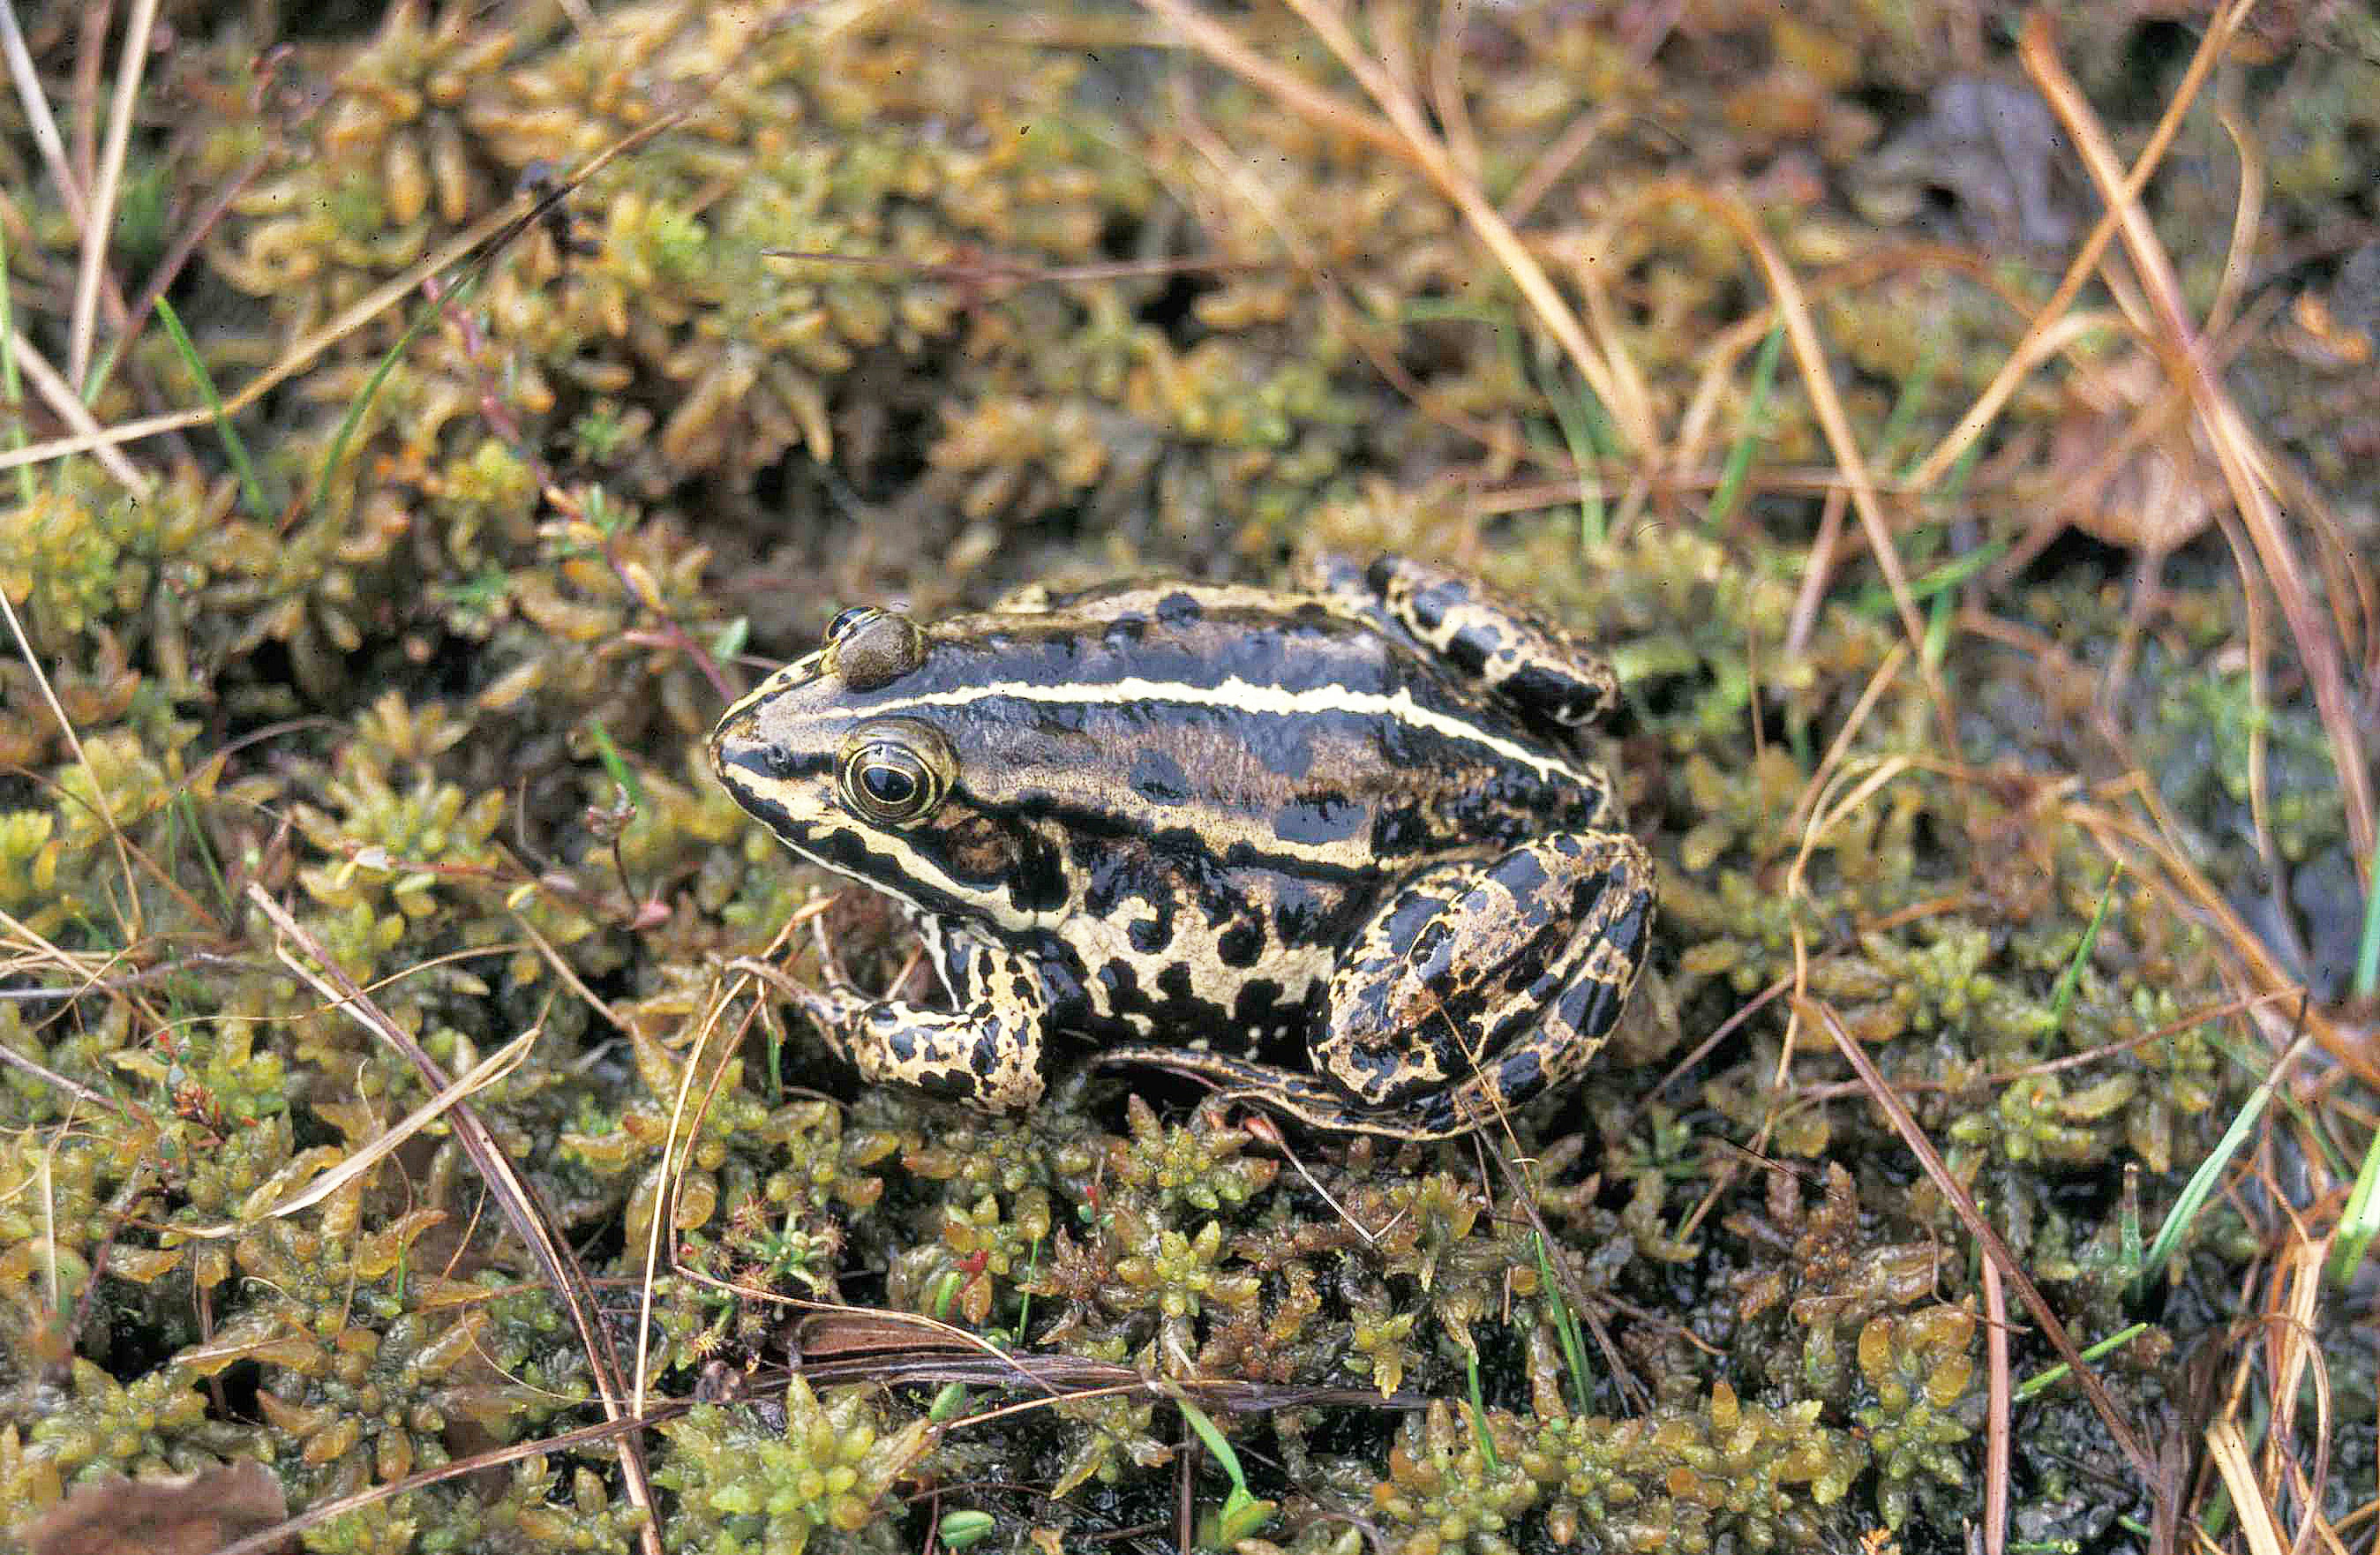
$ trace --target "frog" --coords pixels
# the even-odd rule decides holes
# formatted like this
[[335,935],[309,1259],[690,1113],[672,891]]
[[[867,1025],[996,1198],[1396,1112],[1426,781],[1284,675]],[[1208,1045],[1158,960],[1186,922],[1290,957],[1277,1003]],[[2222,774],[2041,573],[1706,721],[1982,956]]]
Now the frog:
[[1582,1072],[1609,1039],[1647,955],[1656,906],[1655,873],[1584,733],[1618,698],[1613,669],[1579,637],[1443,564],[1387,555],[1313,560],[1289,586],[1131,579],[1068,591],[1031,585],[988,609],[923,623],[900,609],[863,605],[836,614],[816,650],[775,671],[725,710],[709,740],[709,761],[729,796],[799,856],[894,899],[948,994],[948,1008],[857,990],[820,941],[821,982],[783,984],[829,1044],[869,1083],[897,1082],[999,1113],[1039,1103],[1062,1042],[1088,1040],[1095,1064],[1154,1064],[1323,1131],[1425,1141],[1469,1135]]

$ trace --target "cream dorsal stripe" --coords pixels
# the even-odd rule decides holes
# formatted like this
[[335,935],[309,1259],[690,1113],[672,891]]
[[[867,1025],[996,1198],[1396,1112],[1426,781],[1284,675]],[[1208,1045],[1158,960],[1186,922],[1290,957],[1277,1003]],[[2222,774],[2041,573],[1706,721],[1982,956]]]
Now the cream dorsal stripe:
[[1210,687],[1127,676],[1111,682],[1042,684],[1028,682],[990,682],[957,689],[888,699],[866,707],[865,717],[894,716],[929,709],[964,707],[992,697],[1054,704],[1120,704],[1150,701],[1283,717],[1310,717],[1332,712],[1387,717],[1460,743],[1477,746],[1510,762],[1528,767],[1548,781],[1564,782],[1594,794],[1602,786],[1579,768],[1458,717],[1419,705],[1404,687],[1390,695],[1325,685],[1298,692],[1230,677]]

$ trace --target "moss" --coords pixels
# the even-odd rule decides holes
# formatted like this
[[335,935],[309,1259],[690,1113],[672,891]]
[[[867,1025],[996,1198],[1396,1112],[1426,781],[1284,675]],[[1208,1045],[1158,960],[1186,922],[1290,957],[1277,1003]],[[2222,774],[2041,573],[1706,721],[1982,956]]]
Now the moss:
[[1867,1464],[1868,1452],[1852,1435],[1822,1425],[1815,1400],[1779,1410],[1741,1403],[1726,1382],[1691,1407],[1667,1406],[1633,1420],[1553,1418],[1520,1434],[1521,1467],[1552,1497],[1544,1516],[1548,1536],[1570,1545],[1585,1535],[1608,1549],[1674,1549],[1693,1554],[1731,1545],[1754,1550],[1830,1549],[1825,1508],[1841,1500]]
[[888,1433],[867,1403],[868,1389],[844,1390],[822,1400],[798,1376],[787,1386],[783,1430],[766,1430],[729,1408],[703,1403],[662,1428],[673,1450],[656,1482],[677,1494],[679,1506],[665,1526],[669,1540],[727,1552],[763,1551],[770,1555],[801,1555],[820,1534],[868,1537],[834,1541],[831,1548],[889,1550],[898,1548],[875,1512],[876,1504],[923,1449],[930,1428],[922,1419]]
[[54,1391],[42,1417],[28,1426],[14,1422],[0,1430],[0,1482],[13,1509],[39,1509],[56,1504],[69,1484],[115,1475],[131,1476],[198,1472],[255,1450],[251,1432],[209,1417],[208,1404],[191,1370],[162,1367],[123,1384],[90,1361],[77,1358],[64,1385]]
[[1958,1307],[1937,1306],[1912,1313],[1877,1316],[1863,1326],[1857,1344],[1860,1370],[1876,1401],[1858,1411],[1878,1465],[1877,1507],[1888,1526],[1898,1529],[1907,1519],[1912,1505],[1912,1480],[1923,1475],[1951,1488],[1966,1484],[1962,1454],[1955,1449],[1972,1434],[1972,1427],[1958,1416],[1973,1386],[1974,1318]]

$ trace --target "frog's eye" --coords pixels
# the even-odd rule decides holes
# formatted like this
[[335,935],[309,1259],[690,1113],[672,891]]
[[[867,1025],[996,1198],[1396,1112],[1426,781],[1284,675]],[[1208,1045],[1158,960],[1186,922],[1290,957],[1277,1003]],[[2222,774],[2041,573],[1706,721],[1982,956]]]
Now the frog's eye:
[[895,825],[917,820],[934,809],[948,792],[956,764],[947,740],[932,726],[913,719],[888,719],[861,725],[845,738],[837,759],[837,790],[843,804],[856,815],[879,825]]
[[924,649],[922,632],[906,615],[871,606],[846,609],[835,616],[825,634],[823,671],[828,674],[839,676],[851,690],[874,690],[916,668],[922,661]]

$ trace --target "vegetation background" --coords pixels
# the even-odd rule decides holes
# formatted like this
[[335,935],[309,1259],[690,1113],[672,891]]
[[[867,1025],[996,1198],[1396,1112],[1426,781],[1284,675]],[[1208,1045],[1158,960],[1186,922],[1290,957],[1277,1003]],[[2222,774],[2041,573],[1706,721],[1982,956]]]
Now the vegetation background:
[[[2380,24],[2360,6],[1623,3],[545,4],[0,3],[0,1537],[45,1550],[1366,1550],[2367,1551],[2375,1548],[2374,750],[2380,505]],[[981,603],[1014,584],[1152,572],[1267,580],[1318,547],[1402,549],[1463,564],[1609,645],[1627,706],[1598,740],[1662,875],[1656,971],[1593,1075],[1476,1141],[1421,1148],[1305,1136],[1150,1077],[1080,1073],[1033,1117],[993,1120],[854,1084],[769,984],[807,976],[826,881],[798,867],[707,780],[699,741],[723,701],[853,602]],[[841,956],[871,987],[908,977],[906,936],[857,894],[829,920]]]

